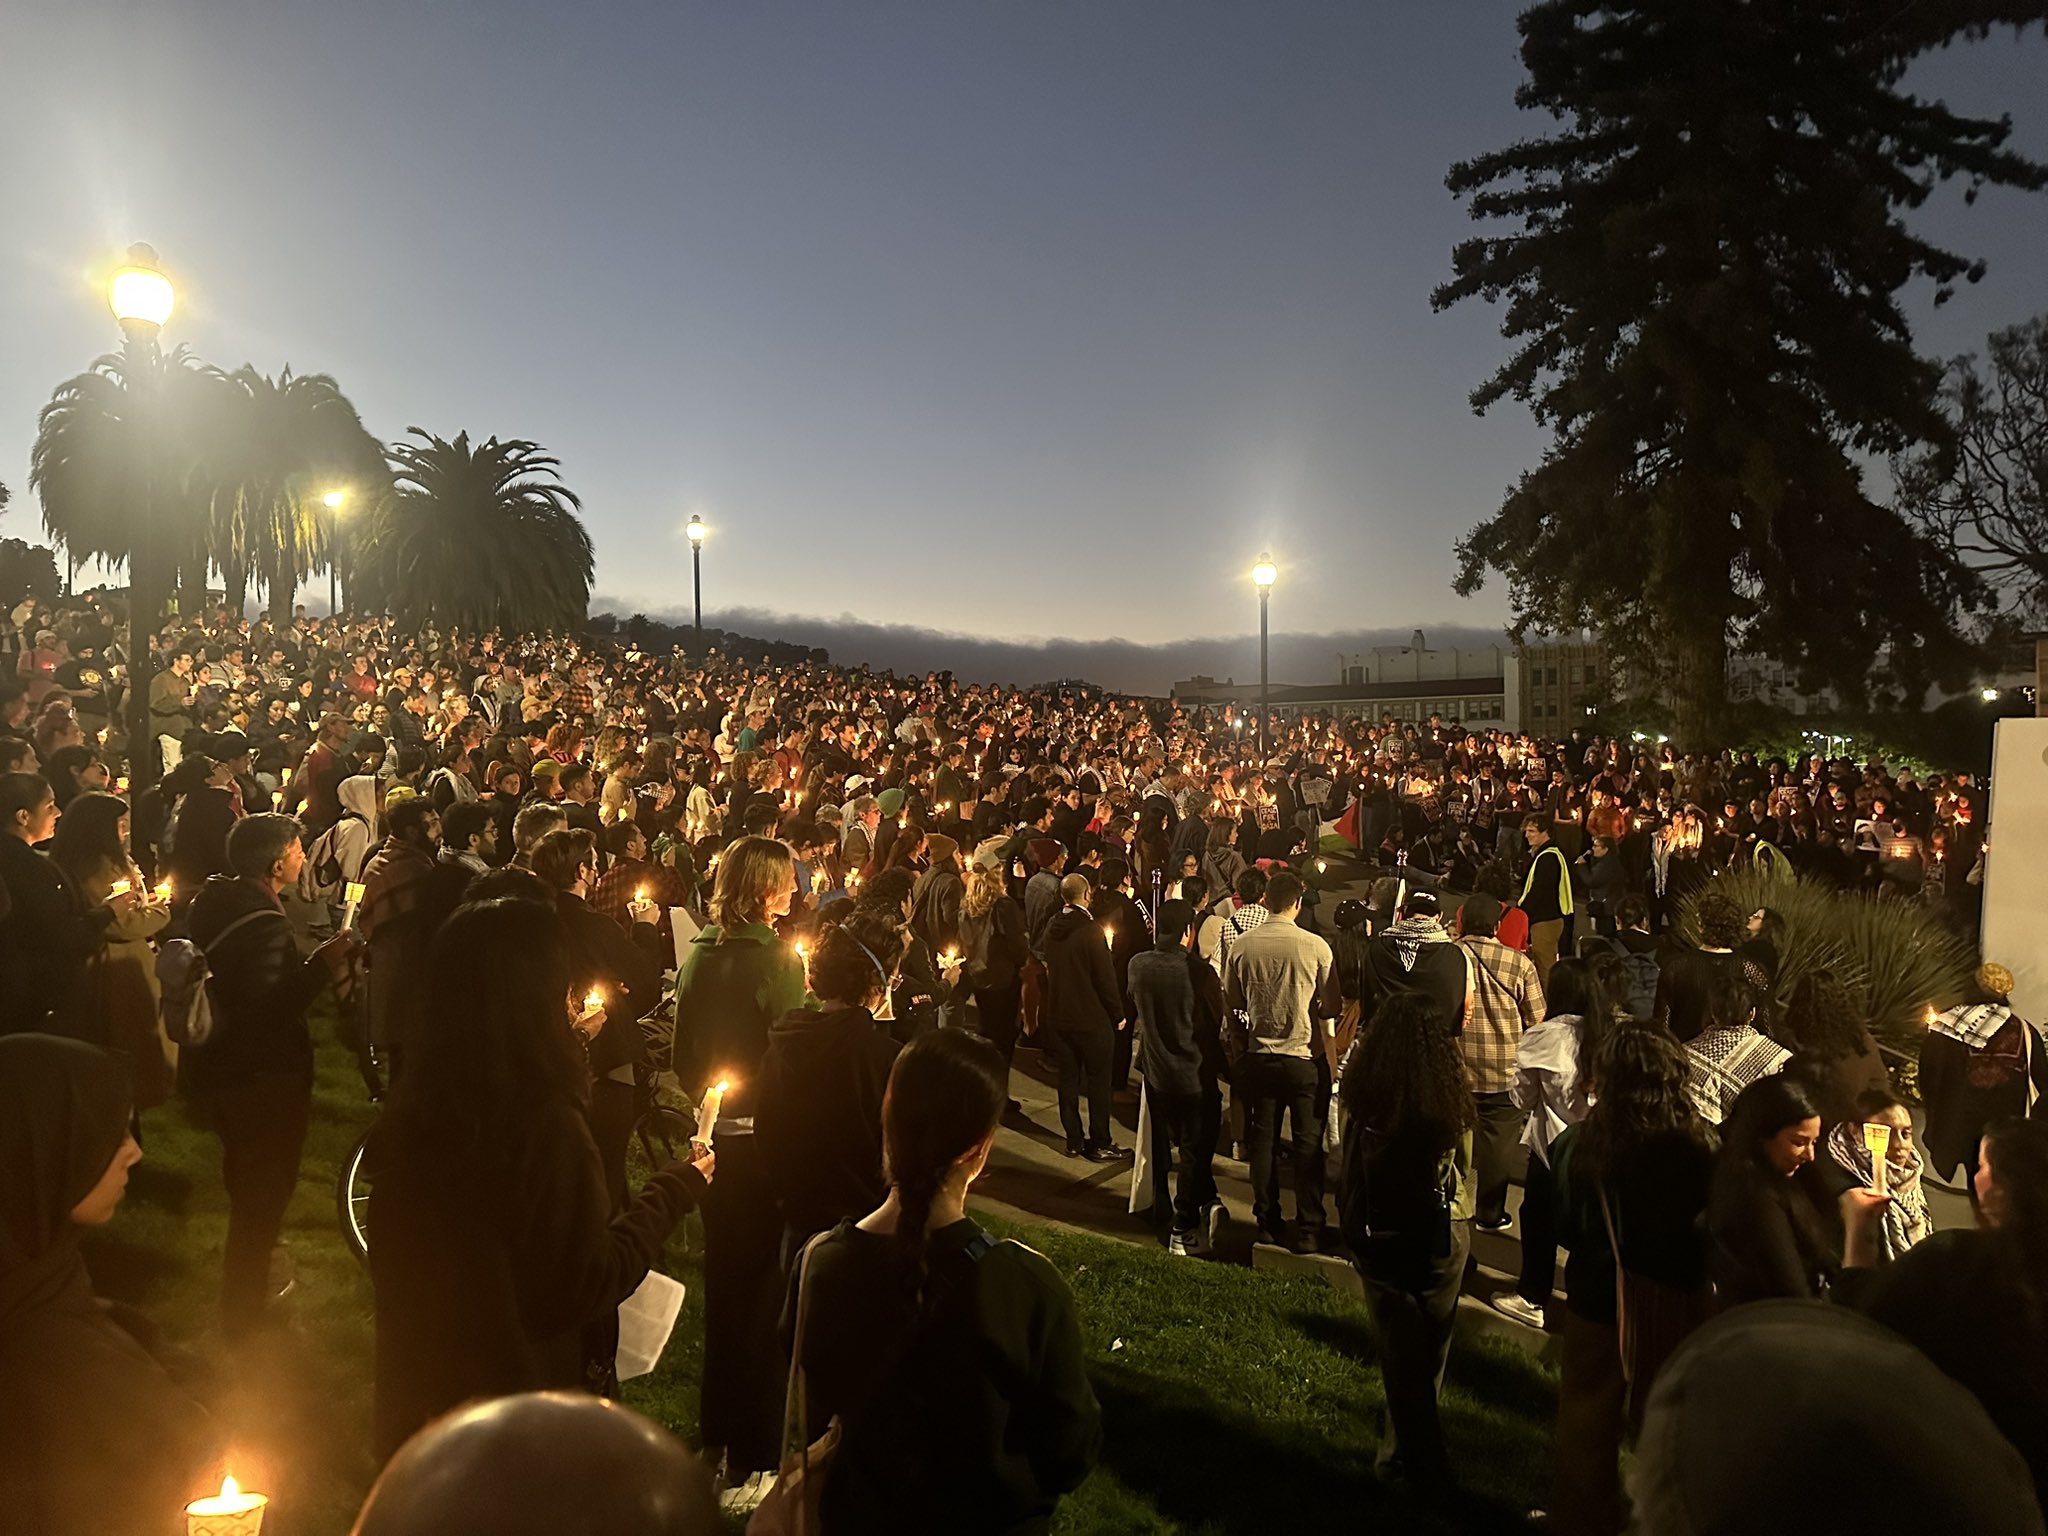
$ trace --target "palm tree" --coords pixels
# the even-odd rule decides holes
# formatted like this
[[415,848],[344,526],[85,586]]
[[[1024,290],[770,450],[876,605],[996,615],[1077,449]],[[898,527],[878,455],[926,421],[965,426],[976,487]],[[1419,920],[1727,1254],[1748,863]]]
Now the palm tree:
[[[129,380],[123,355],[103,355],[86,371],[59,385],[40,414],[29,479],[41,502],[45,529],[73,563],[93,558],[128,567],[136,598],[158,610],[196,563],[198,587],[204,590],[207,494],[201,467],[218,398],[219,376],[181,348],[160,357],[153,376]],[[153,409],[138,419],[132,385],[153,396]]]
[[226,392],[205,470],[209,483],[209,548],[223,576],[230,608],[239,613],[249,577],[258,575],[267,587],[272,621],[288,624],[298,583],[332,559],[331,518],[321,498],[340,483],[363,501],[377,501],[389,479],[381,445],[365,430],[355,409],[329,375],[295,375],[288,366],[275,380],[248,365],[223,376]]
[[473,447],[466,432],[449,442],[412,426],[411,437],[389,448],[393,489],[369,514],[364,560],[357,570],[358,589],[373,605],[386,607],[408,626],[431,617],[446,628],[534,631],[579,626],[585,617],[594,570],[593,546],[578,514],[580,499],[560,482],[557,460],[530,441],[489,439]]

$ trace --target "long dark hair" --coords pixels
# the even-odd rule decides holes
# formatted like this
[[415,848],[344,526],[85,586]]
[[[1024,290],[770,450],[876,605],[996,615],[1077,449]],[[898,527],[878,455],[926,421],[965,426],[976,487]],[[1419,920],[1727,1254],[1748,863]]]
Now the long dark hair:
[[51,857],[73,881],[83,881],[108,868],[125,873],[129,865],[129,854],[120,837],[119,821],[130,812],[125,799],[103,792],[89,792],[77,795],[63,812],[50,846]]
[[1821,1111],[1809,1087],[1795,1077],[1780,1073],[1758,1079],[1745,1087],[1734,1101],[1722,1129],[1724,1162],[1746,1162],[1762,1166],[1762,1147],[1786,1127],[1810,1119],[1821,1119]]
[[579,1105],[588,1097],[587,1073],[567,1016],[572,970],[565,930],[554,907],[530,900],[501,897],[460,906],[430,943],[419,1027],[379,1136],[393,1160],[473,1172],[480,1162],[500,1163],[507,1150],[531,1135],[533,1114],[551,1103]]
[[921,1035],[897,1057],[889,1078],[882,1114],[885,1171],[898,1200],[897,1246],[906,1264],[922,1276],[931,1208],[953,1164],[995,1130],[1006,1101],[1009,1083],[1002,1059],[992,1046],[966,1031],[947,1029]]
[[1340,1091],[1346,1113],[1386,1138],[1421,1136],[1448,1150],[1462,1132],[1476,1123],[1476,1111],[1458,1048],[1440,1007],[1431,999],[1417,993],[1396,993],[1381,1004],[1358,1039],[1345,1070]]
[[1691,1139],[1710,1150],[1716,1146],[1715,1132],[1698,1112],[1687,1090],[1691,1058],[1661,1025],[1622,1019],[1607,1030],[1590,1058],[1590,1085],[1595,1097],[1579,1135],[1576,1164],[1591,1180],[1598,1181],[1654,1141],[1674,1135]]
[[1592,963],[1583,959],[1565,958],[1554,964],[1546,989],[1547,1018],[1574,1017],[1581,1064],[1589,1063],[1612,1019],[1612,1003]]
[[1984,1152],[1990,1162],[2000,1209],[1998,1222],[1991,1230],[2012,1280],[2029,1305],[2037,1332],[2048,1325],[2048,1125],[2008,1117],[1989,1125],[1983,1137]]

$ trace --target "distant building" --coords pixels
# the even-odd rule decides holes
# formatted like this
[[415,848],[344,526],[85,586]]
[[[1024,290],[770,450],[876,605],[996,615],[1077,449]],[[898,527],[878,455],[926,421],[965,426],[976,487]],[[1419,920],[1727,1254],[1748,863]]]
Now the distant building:
[[1612,694],[1604,645],[1588,636],[1524,643],[1509,660],[1507,673],[1517,700],[1514,729],[1535,735],[1561,738],[1584,726],[1589,718]]

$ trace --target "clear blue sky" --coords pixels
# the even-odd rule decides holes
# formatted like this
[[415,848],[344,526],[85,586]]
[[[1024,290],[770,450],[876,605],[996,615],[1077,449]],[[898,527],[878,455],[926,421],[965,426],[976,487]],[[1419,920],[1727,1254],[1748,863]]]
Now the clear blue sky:
[[[683,519],[699,511],[717,530],[706,555],[707,604],[1005,636],[1125,637],[1146,644],[1247,630],[1255,617],[1244,572],[1263,545],[1283,563],[1276,626],[1310,632],[1502,621],[1505,593],[1451,597],[1452,545],[1539,451],[1539,435],[1513,410],[1475,419],[1465,397],[1502,355],[1495,314],[1480,305],[1435,317],[1427,300],[1467,222],[1441,186],[1449,162],[1543,126],[1514,112],[1516,5],[1483,0],[826,3],[618,4],[12,0],[0,22],[11,125],[0,148],[0,476],[17,494],[0,534],[39,531],[25,479],[35,412],[53,385],[117,339],[91,278],[131,239],[156,243],[184,298],[168,336],[219,364],[332,372],[383,437],[408,427],[532,437],[560,456],[598,543],[598,597],[624,611],[688,608]],[[1991,194],[1970,210],[1946,196],[1925,228],[1992,263],[1988,279],[1927,320],[1926,345],[1947,354],[2048,306],[2048,201]],[[2022,147],[2048,154],[2048,49],[2038,32],[1954,49],[1917,78],[1961,107],[2015,113]]]

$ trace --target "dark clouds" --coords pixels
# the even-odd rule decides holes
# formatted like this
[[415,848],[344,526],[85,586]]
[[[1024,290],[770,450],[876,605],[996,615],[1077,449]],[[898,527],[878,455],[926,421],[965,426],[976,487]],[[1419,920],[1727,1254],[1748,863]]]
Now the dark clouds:
[[[827,648],[835,664],[865,664],[909,673],[949,669],[965,680],[1028,684],[1075,677],[1119,691],[1163,696],[1175,682],[1202,673],[1220,680],[1257,681],[1258,643],[1256,635],[1196,637],[1153,646],[1119,639],[995,638],[947,633],[914,625],[875,623],[846,614],[833,618],[804,617],[743,608],[705,614],[708,622],[739,633]],[[1331,681],[1338,676],[1338,658],[1378,646],[1410,644],[1414,626],[1326,634],[1276,633],[1271,639],[1271,679],[1274,684]],[[1430,647],[1506,645],[1501,631],[1448,626],[1423,628]],[[631,608],[602,595],[592,599],[591,610],[627,617]],[[648,611],[648,617],[672,623],[689,623],[689,611]]]

